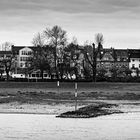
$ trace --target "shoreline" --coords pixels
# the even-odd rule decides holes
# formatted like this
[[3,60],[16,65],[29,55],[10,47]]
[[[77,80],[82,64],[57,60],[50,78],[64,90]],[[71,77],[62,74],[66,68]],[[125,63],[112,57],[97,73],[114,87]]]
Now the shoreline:
[[[54,115],[56,116],[69,111],[74,111],[75,106],[74,103],[62,103],[64,102],[57,104],[54,103],[50,104],[39,104],[35,103],[35,104],[22,103],[22,104],[18,102],[11,102],[9,103],[1,103],[0,106],[0,114],[26,114],[43,115]],[[90,102],[86,104],[83,104],[79,103],[78,108],[80,108],[88,105],[102,103],[108,103],[115,104],[118,106],[110,108],[113,110],[119,110],[125,113],[127,113],[140,112],[140,101],[128,101],[123,100],[117,101],[109,100],[111,101],[106,100],[108,101],[99,100],[95,100],[95,101]]]

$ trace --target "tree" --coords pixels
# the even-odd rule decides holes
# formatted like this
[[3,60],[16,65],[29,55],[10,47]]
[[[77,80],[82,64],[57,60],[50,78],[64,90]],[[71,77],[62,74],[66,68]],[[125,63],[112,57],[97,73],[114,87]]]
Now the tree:
[[32,44],[37,47],[37,46],[41,46],[41,47],[45,45],[45,42],[43,34],[38,32],[34,37],[32,41]]
[[95,83],[96,81],[97,67],[97,57],[99,56],[101,59],[101,51],[103,48],[102,44],[103,44],[104,39],[102,34],[100,33],[99,33],[95,35],[95,40],[97,44],[97,46],[96,48],[94,42],[91,47],[91,45],[86,45],[84,48],[84,53],[86,61],[88,62],[92,69],[92,78]]
[[69,68],[67,67],[67,69],[69,73],[69,75],[70,75],[74,74],[77,80],[79,76],[78,73],[78,64],[80,53],[79,45],[78,44],[74,44],[73,42],[69,44],[68,43],[67,47],[64,48],[64,63],[68,65],[67,66],[69,66]]
[[67,35],[65,30],[64,30],[60,27],[56,25],[57,26],[55,26],[50,29],[51,28],[46,28],[45,32],[44,30],[45,36],[47,37],[50,47],[51,45],[54,49],[53,52],[54,56],[55,70],[57,75],[57,79],[59,77],[58,74],[57,63],[58,65],[58,51],[60,47],[64,47],[67,41]]
[[100,80],[105,79],[106,76],[105,75],[107,72],[108,71],[104,68],[99,68],[97,72],[98,78],[102,79]]
[[41,74],[42,81],[44,79],[43,75],[45,70],[46,71],[49,73],[50,73],[51,67],[51,57],[50,59],[51,55],[51,48],[49,46],[45,47],[47,46],[40,47],[42,46],[37,46],[37,51],[33,53],[33,56],[31,60],[31,68],[34,70],[40,70]]
[[14,63],[14,56],[12,54],[11,56],[7,58],[8,57],[3,58],[1,61],[1,62],[4,67],[5,73],[6,71],[7,80],[8,82],[9,78],[9,72],[11,71],[13,63]]
[[139,77],[140,71],[137,67],[136,70],[136,76]]
[[131,76],[132,71],[127,67],[126,66],[124,73],[125,71],[125,73],[127,77],[130,76]]
[[1,79],[4,72],[4,70],[2,66],[2,62],[0,62],[0,67],[1,65],[0,70],[0,79]]
[[111,72],[111,76],[113,79],[115,81],[117,77],[119,68],[118,68],[115,66],[113,66],[109,71]]
[[1,44],[1,50],[4,51],[11,51],[11,46],[14,44],[12,43],[7,41]]
[[[14,63],[14,59],[15,57],[12,53],[11,49],[12,43],[8,42],[4,42],[1,46],[2,46],[2,49],[4,52],[2,59],[0,61],[2,67],[3,67],[4,72],[6,72],[6,74],[7,82],[9,79],[10,74],[9,76],[9,74],[12,69],[12,67]],[[1,75],[2,73],[3,71],[1,71]]]

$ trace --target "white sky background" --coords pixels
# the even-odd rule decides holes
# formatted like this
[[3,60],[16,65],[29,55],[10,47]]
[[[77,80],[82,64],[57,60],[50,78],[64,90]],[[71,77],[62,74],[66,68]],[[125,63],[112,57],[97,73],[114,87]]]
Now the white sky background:
[[32,45],[31,42],[34,35],[38,32],[44,31],[46,27],[51,27],[55,25],[58,25],[68,32],[69,42],[73,36],[77,37],[78,43],[83,44],[87,39],[90,42],[94,42],[94,37],[96,33],[102,33],[105,39],[104,43],[104,47],[125,48],[135,48],[140,49],[140,0],[0,0],[0,43],[7,41],[13,42],[15,46],[16,45]]

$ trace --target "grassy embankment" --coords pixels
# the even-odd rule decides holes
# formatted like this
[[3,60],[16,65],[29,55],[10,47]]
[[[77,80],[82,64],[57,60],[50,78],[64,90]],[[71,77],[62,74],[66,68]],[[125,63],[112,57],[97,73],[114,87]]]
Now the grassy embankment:
[[[30,112],[49,113],[50,112],[56,114],[60,113],[71,110],[70,111],[74,110],[75,101],[74,92],[74,83],[60,83],[59,91],[56,85],[56,82],[52,83],[24,83],[4,82],[0,82],[0,112],[4,112],[8,110],[10,112],[14,111],[25,112],[28,110],[28,112]],[[78,107],[82,107],[86,105],[96,104],[96,106],[99,100],[105,101],[109,101],[111,102],[115,100],[120,101],[120,100],[123,102],[128,100],[130,101],[135,100],[139,101],[140,97],[140,84],[138,83],[78,83]],[[48,107],[49,108],[48,112],[47,111]],[[42,110],[40,109],[45,108]]]

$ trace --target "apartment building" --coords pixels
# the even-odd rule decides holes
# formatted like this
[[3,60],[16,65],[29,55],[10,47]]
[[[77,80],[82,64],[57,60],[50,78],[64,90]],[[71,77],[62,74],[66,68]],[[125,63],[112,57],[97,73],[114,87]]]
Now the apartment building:
[[15,54],[15,59],[16,67],[19,68],[25,68],[29,66],[27,66],[28,64],[27,63],[31,58],[34,51],[37,51],[37,47],[29,46],[12,46],[12,51],[14,56]]

